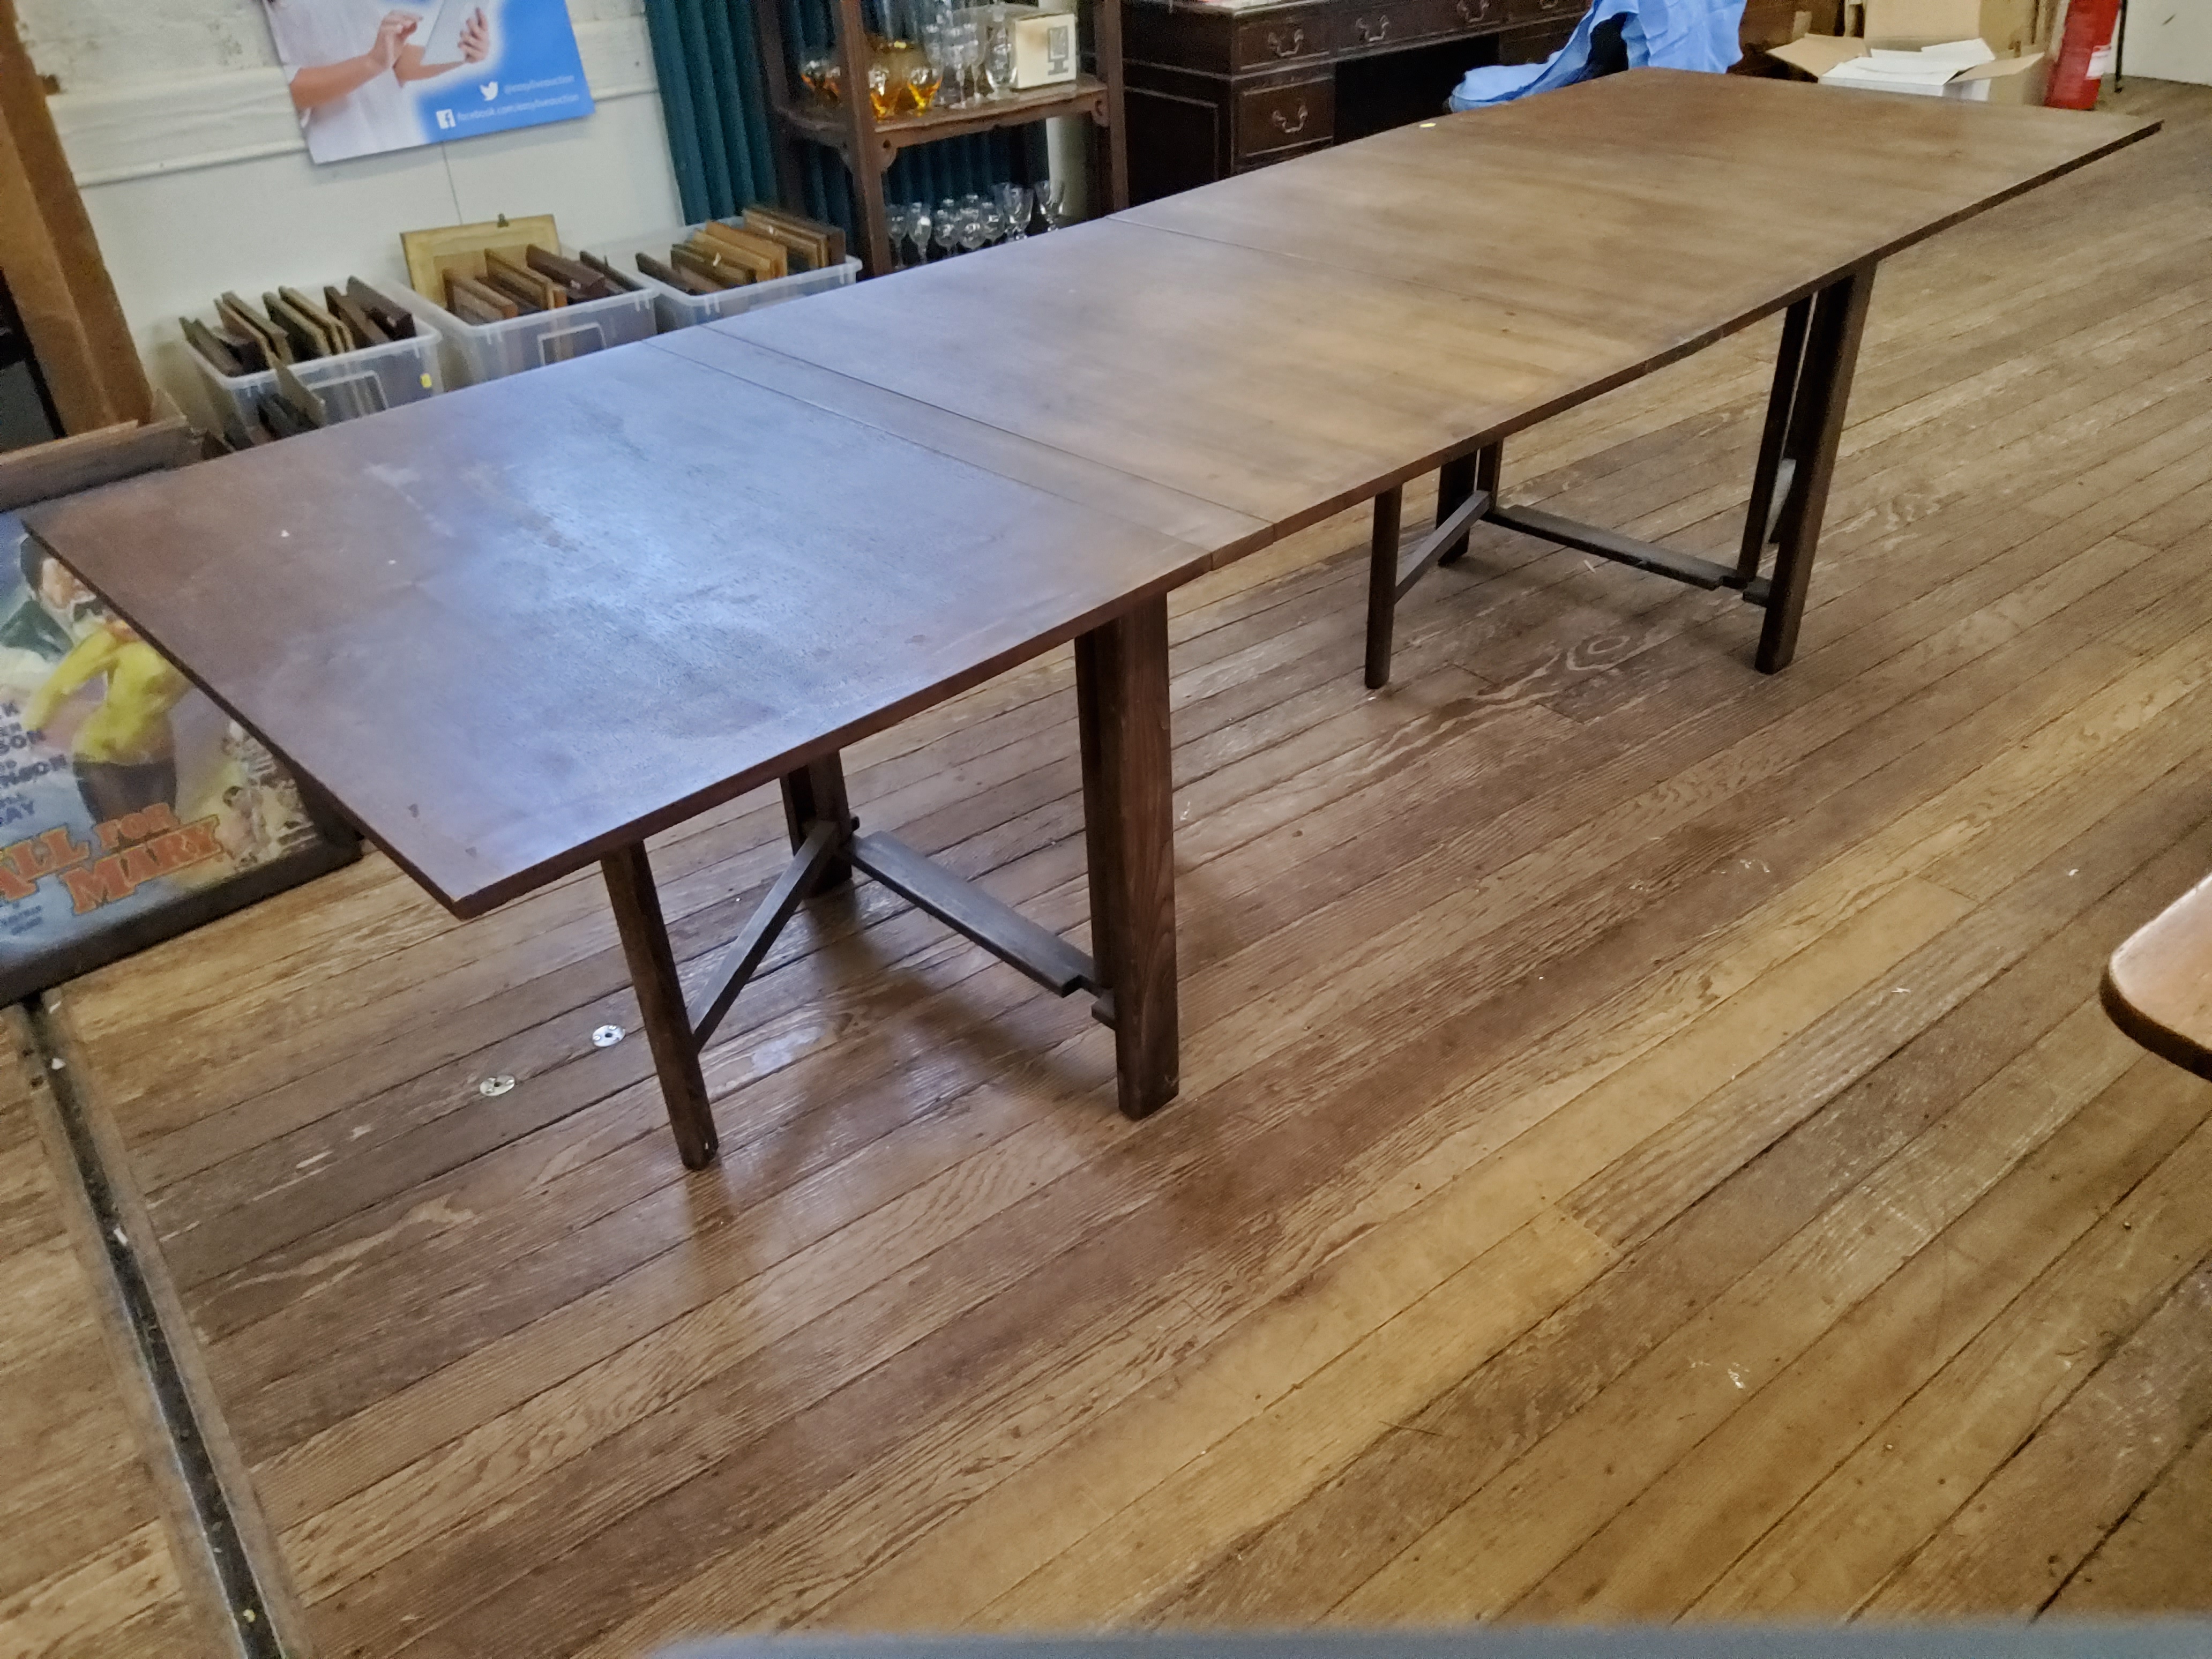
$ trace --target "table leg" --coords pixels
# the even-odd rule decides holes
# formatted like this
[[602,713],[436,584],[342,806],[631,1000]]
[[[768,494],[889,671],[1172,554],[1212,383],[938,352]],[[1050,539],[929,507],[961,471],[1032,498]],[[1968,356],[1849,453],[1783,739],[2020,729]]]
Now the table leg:
[[[1389,678],[1395,628],[1395,605],[1455,547],[1464,549],[1471,523],[1492,511],[1499,446],[1494,445],[1449,463],[1440,472],[1437,519],[1409,556],[1401,557],[1402,487],[1393,486],[1375,499],[1370,558],[1364,683],[1370,690],[1382,688]],[[1486,475],[1492,482],[1479,489],[1474,485]]]
[[602,859],[602,869],[632,982],[682,1161],[689,1169],[701,1169],[714,1159],[718,1139],[690,1019],[645,847],[641,842],[618,849]]
[[1370,550],[1370,574],[1366,633],[1364,684],[1375,690],[1387,684],[1390,675],[1398,573],[1403,487],[1395,485],[1377,495],[1374,502]]
[[1179,1044],[1174,917],[1172,764],[1169,705],[1167,617],[1164,598],[1156,598],[1077,638],[1075,647],[1094,954],[1103,989],[1101,1009],[1115,1032],[1120,1108],[1130,1118],[1142,1118],[1172,1099],[1179,1088]]
[[[805,845],[811,825],[818,820],[836,825],[840,847],[850,836],[855,822],[849,805],[841,756],[835,750],[782,777],[781,783],[790,843],[795,854]],[[850,884],[853,866],[842,851],[827,860],[801,896],[812,896]]]
[[[1436,521],[1441,523],[1478,489],[1487,490],[1495,497],[1502,462],[1502,443],[1494,443],[1448,462],[1439,471]],[[1436,560],[1439,566],[1450,566],[1462,558],[1469,547],[1469,537],[1463,532],[1443,549]]]
[[1869,264],[1844,276],[1815,296],[1806,333],[1803,364],[1790,412],[1783,454],[1795,464],[1779,528],[1778,545],[1755,663],[1761,672],[1778,672],[1793,657],[1870,295],[1874,267]]
[[1759,576],[1765,549],[1771,544],[1782,510],[1791,493],[1796,459],[1786,452],[1804,361],[1807,334],[1813,302],[1809,297],[1790,304],[1785,314],[1740,550],[1738,582],[1747,592]]

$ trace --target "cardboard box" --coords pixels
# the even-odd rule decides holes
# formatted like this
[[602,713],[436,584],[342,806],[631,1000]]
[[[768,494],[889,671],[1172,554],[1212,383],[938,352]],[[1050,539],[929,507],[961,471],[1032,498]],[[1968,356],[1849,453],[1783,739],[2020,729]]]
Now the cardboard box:
[[2047,47],[2056,0],[1849,0],[1843,33],[1864,39],[1870,46],[1889,47],[1980,38],[2001,58],[2021,57]]
[[1073,13],[1025,7],[1010,8],[1014,58],[1014,87],[1021,90],[1073,81],[1078,77],[1079,45],[1076,18]]
[[[2051,0],[1856,0],[1846,7],[1846,21],[1863,31],[1856,35],[1812,35],[1766,49],[1770,57],[1826,82],[2008,104],[2041,104],[2047,82],[2047,47]],[[1906,62],[1899,54],[1920,54],[1918,61]],[[1987,52],[1973,52],[1972,42],[1981,42]],[[1863,60],[1867,68],[1855,71],[1850,66]]]

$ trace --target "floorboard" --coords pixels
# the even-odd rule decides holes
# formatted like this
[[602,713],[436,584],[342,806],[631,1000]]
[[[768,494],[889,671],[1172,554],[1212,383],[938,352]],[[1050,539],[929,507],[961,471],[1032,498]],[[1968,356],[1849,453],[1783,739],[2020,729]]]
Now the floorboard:
[[141,1434],[135,1382],[118,1374],[106,1297],[87,1267],[68,1213],[74,1171],[58,1170],[40,1127],[12,1023],[0,1063],[0,1655],[9,1659],[190,1659],[222,1651],[217,1627],[188,1593]]

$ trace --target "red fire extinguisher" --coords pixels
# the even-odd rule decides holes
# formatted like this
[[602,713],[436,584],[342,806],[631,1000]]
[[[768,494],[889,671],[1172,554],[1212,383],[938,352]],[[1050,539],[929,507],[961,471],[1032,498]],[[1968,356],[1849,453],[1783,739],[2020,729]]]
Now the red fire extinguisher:
[[2048,106],[2085,110],[2094,107],[2101,80],[2114,67],[2114,41],[2121,0],[2069,0],[2059,53],[2051,73],[2045,102]]

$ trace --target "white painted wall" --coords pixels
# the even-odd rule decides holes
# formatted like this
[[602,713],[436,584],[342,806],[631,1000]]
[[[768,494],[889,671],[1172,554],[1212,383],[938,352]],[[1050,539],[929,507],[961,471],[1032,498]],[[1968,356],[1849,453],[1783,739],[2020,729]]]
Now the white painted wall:
[[597,111],[584,119],[320,167],[309,161],[258,0],[18,0],[23,35],[37,68],[61,83],[49,103],[126,315],[156,380],[198,408],[199,384],[184,357],[177,315],[210,316],[214,295],[231,288],[256,295],[283,283],[313,289],[350,276],[404,283],[398,238],[403,230],[549,211],[572,245],[636,236],[681,220],[641,0],[568,0]]
[[2126,76],[2212,84],[2212,0],[2130,0],[2121,68]]

